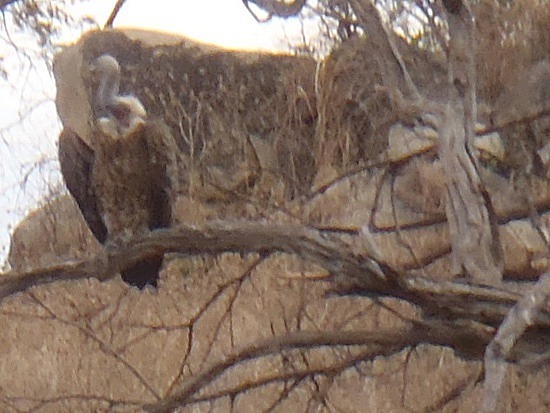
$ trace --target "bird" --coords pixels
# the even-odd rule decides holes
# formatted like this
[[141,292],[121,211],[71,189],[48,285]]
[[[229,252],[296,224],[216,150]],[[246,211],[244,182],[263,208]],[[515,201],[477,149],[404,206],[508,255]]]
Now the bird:
[[[111,55],[105,54],[98,57],[90,66],[91,72],[100,79],[94,104],[94,123],[90,143],[85,142],[75,131],[67,127],[60,133],[58,153],[61,172],[68,190],[75,200],[86,222],[95,238],[103,245],[120,245],[128,242],[134,237],[155,229],[169,227],[172,223],[172,207],[178,185],[177,144],[170,130],[162,119],[149,119],[142,103],[135,95],[119,95],[121,70],[118,61]],[[148,285],[157,287],[163,256],[156,255],[146,258],[121,272],[122,279],[128,284],[141,289]]]

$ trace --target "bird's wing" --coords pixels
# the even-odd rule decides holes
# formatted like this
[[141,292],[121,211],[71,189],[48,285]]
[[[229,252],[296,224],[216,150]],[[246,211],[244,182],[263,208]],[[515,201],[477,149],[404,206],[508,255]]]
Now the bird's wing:
[[149,225],[150,229],[165,227],[169,227],[172,223],[172,208],[177,191],[178,183],[178,174],[177,159],[178,147],[170,130],[163,121],[148,121],[141,130],[147,147],[149,176],[152,191],[151,198],[153,204],[151,210],[150,222]]
[[107,238],[107,230],[98,209],[98,201],[92,185],[92,171],[94,159],[94,150],[89,146],[71,129],[65,128],[61,133],[59,140],[58,154],[61,171],[67,187],[72,196],[74,197],[85,220],[96,239],[101,243],[105,242]]

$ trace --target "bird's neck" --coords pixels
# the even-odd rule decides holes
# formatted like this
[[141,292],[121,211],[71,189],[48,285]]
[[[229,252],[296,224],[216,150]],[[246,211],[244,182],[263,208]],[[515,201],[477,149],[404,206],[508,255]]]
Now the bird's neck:
[[119,77],[115,74],[107,74],[109,75],[104,75],[101,79],[98,91],[98,106],[100,110],[108,110],[113,103],[119,91]]

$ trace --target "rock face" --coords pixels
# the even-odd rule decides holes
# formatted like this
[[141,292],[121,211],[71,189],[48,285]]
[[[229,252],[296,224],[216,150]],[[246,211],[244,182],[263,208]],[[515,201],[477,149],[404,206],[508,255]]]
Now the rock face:
[[[55,58],[54,67],[57,88],[56,107],[64,127],[72,129],[89,144],[91,140],[98,84],[91,71],[91,63],[100,55],[106,53],[115,57],[122,66],[121,92],[135,94],[145,106],[150,118],[160,118],[170,127],[180,146],[182,194],[174,209],[180,212],[176,218],[191,223],[224,216],[237,217],[250,213],[258,217],[266,213],[241,201],[253,194],[255,198],[279,202],[293,198],[308,190],[313,176],[314,153],[313,148],[317,104],[314,91],[315,63],[312,59],[281,55],[231,51],[198,43],[178,36],[137,30],[89,32],[76,44],[67,48]],[[90,246],[89,234],[72,200],[62,197],[29,215],[16,230],[12,241],[9,263],[15,269],[47,265],[67,257],[79,258]],[[69,222],[78,222],[77,231],[71,231]]]
[[[378,52],[368,39],[358,38],[340,45],[323,63],[319,76],[318,115],[316,142],[316,173],[314,184],[317,196],[306,205],[310,219],[329,227],[367,229],[369,241],[378,245],[385,262],[397,268],[419,270],[421,274],[440,278],[453,277],[449,264],[450,241],[445,213],[446,197],[446,184],[441,162],[437,157],[438,136],[436,131],[418,122],[413,113],[399,112],[393,107],[383,63],[373,58]],[[514,120],[519,115],[526,117],[550,107],[550,101],[546,93],[547,62],[543,60],[532,64],[526,74],[531,91],[537,90],[529,106],[521,102],[525,95],[516,88],[493,90],[499,97],[493,111],[494,118],[501,123],[500,133],[477,137],[475,144],[482,178],[491,199],[499,226],[498,232],[504,253],[504,277],[525,279],[539,277],[541,256],[547,256],[550,222],[550,199],[549,164],[545,160],[550,143],[549,114],[521,125],[505,125],[503,119]],[[421,95],[445,105],[444,87],[446,80],[446,69],[439,56],[408,48],[401,41],[395,40],[411,78]],[[540,215],[539,232],[530,221],[529,203]],[[394,77],[389,84],[405,91],[403,77]],[[480,82],[484,84],[488,74],[479,72]],[[491,130],[491,125],[486,124],[479,129]],[[510,107],[514,109],[515,118],[511,118]],[[350,174],[350,170],[363,172]]]
[[[283,206],[307,224],[360,229],[370,226],[388,264],[405,269],[419,269],[429,264],[434,266],[439,274],[449,274],[447,260],[450,247],[445,219],[445,190],[440,162],[434,154],[438,134],[426,127],[412,127],[409,119],[399,118],[389,103],[387,93],[380,85],[383,74],[371,57],[375,52],[367,40],[357,39],[346,43],[336,50],[318,68],[312,59],[292,56],[230,51],[159,33],[115,30],[90,33],[56,57],[54,69],[58,90],[56,103],[63,125],[89,141],[94,117],[97,83],[90,70],[90,65],[101,53],[115,56],[122,68],[120,93],[132,93],[138,97],[152,118],[161,118],[171,129],[179,144],[181,195],[175,207],[177,221],[195,223],[210,219],[283,219],[276,206]],[[532,133],[524,132],[532,153],[526,153],[515,130],[504,130],[505,146],[496,164],[488,162],[482,172],[498,218],[505,257],[505,275],[523,278],[537,277],[539,267],[531,258],[546,255],[544,241],[530,223],[527,199],[539,210],[543,229],[549,225],[550,189],[547,176],[539,167],[529,179],[511,180],[509,176],[523,176],[526,168],[515,170],[509,159],[523,156],[543,158],[550,139],[543,119],[535,125]],[[438,84],[445,77],[441,62],[420,52],[404,52],[405,63],[410,67],[412,79],[424,94],[435,99],[441,98]],[[364,172],[339,179],[353,169],[382,159],[391,160],[378,169],[365,168]],[[535,65],[535,72],[546,72],[547,63]]]
[[100,247],[85,223],[75,202],[70,196],[64,195],[51,200],[46,204],[30,212],[16,228],[12,236],[12,240],[8,257],[8,262],[13,270],[20,272],[56,264],[61,264],[66,260],[90,257],[99,251]]
[[121,93],[131,93],[137,96],[147,109],[149,116],[163,118],[178,139],[185,167],[182,176],[186,193],[202,199],[235,197],[261,188],[260,181],[273,175],[282,180],[288,197],[306,190],[312,178],[314,123],[316,108],[314,89],[315,62],[311,59],[269,54],[234,52],[200,44],[181,38],[138,32],[103,31],[88,34],[75,46],[68,48],[55,59],[54,70],[58,91],[56,101],[59,115],[64,125],[74,130],[85,139],[89,139],[93,116],[93,104],[97,87],[90,74],[89,65],[101,54],[108,53],[117,59],[122,68]]
[[[122,69],[121,93],[135,93],[152,117],[163,118],[179,141],[182,192],[174,208],[178,220],[190,225],[217,219],[259,219],[270,222],[283,221],[328,228],[332,234],[348,232],[341,240],[360,255],[368,244],[388,266],[441,280],[455,277],[449,270],[449,239],[445,213],[445,185],[436,153],[437,137],[431,129],[397,117],[378,83],[383,73],[368,64],[377,53],[359,40],[344,44],[319,67],[309,58],[228,51],[157,33],[129,31],[91,32],[56,57],[57,107],[63,125],[90,140],[97,86],[88,65],[105,52],[117,57]],[[118,281],[98,283],[96,279],[41,286],[2,304],[0,343],[0,386],[9,398],[0,400],[0,411],[25,410],[43,400],[45,411],[86,411],[135,410],[137,405],[161,400],[220,360],[228,360],[238,350],[294,332],[374,334],[384,329],[394,334],[420,312],[404,301],[382,298],[383,306],[367,297],[331,297],[327,284],[317,281],[323,270],[293,257],[278,254],[268,257],[225,254],[215,257],[175,257],[169,261],[157,292],[128,290]],[[452,409],[465,413],[479,411],[481,365],[459,358],[451,349],[424,345],[387,350],[384,341],[361,346],[319,346],[249,361],[221,376],[180,411],[311,411],[319,409],[408,412]],[[550,186],[546,174],[513,177],[515,170],[503,172],[497,162],[484,162],[481,173],[494,206],[504,251],[506,276],[533,280],[547,263],[547,246],[531,223],[529,202],[538,209],[539,228],[546,232],[550,225]],[[61,197],[29,215],[14,233],[10,264],[19,271],[93,254],[98,248],[70,197]],[[544,411],[547,406],[547,370],[527,378],[513,371],[506,404],[525,407],[525,411]],[[428,80],[440,76],[441,66],[413,53],[406,62],[418,62],[413,78],[422,87],[433,87]],[[268,385],[243,390],[236,398],[232,392],[257,380]],[[272,380],[273,374],[301,373],[291,379]],[[545,134],[534,149],[549,143]],[[227,388],[227,397],[214,397]]]

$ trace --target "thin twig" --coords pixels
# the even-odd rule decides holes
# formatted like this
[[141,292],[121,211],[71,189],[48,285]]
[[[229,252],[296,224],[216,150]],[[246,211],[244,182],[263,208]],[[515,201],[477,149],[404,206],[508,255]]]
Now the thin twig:
[[125,2],[127,0],[117,0],[117,1],[106,22],[104,26],[104,29],[108,29],[113,27],[114,21]]

